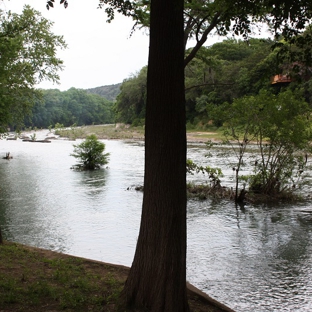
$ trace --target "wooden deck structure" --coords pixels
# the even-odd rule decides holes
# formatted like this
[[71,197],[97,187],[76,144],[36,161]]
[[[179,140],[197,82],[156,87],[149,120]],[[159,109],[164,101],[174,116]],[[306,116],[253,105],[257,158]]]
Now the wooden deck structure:
[[290,83],[292,81],[290,77],[291,76],[280,74],[278,75],[274,75],[276,76],[271,77],[271,84],[288,83]]

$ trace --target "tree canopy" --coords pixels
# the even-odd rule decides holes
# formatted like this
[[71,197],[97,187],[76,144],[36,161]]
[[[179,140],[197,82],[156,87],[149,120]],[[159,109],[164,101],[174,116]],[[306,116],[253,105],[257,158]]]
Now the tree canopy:
[[34,10],[26,5],[21,15],[9,12],[0,11],[0,107],[0,132],[6,131],[9,126],[15,127],[21,125],[25,116],[31,112],[31,108],[36,99],[40,98],[40,92],[34,88],[41,81],[46,79],[57,82],[59,78],[57,71],[62,69],[63,62],[55,56],[57,48],[65,48],[66,46],[62,36],[54,35],[51,31],[52,23],[43,17],[39,12]]
[[120,89],[120,93],[117,97],[115,105],[116,120],[119,122],[122,122],[134,125],[140,125],[145,118],[146,102],[146,93],[147,85],[146,87],[147,79],[147,67],[143,67],[138,74],[124,80],[122,84]]
[[[296,89],[288,88],[275,94],[263,88],[257,95],[247,96],[236,99],[231,103],[225,103],[211,110],[215,115],[220,115],[223,120],[223,131],[226,143],[231,145],[231,154],[236,156],[237,161],[228,165],[235,168],[237,178],[241,178],[241,167],[249,168],[251,173],[241,179],[247,187],[249,193],[267,195],[280,199],[289,199],[290,194],[298,188],[301,183],[305,182],[302,174],[307,168],[307,155],[311,153],[311,146],[312,136],[311,129],[312,123],[310,118],[311,112],[311,106],[303,96],[303,89]],[[244,156],[248,144],[252,144],[254,153]]]
[[[241,35],[246,39],[254,32],[259,32],[264,23],[277,38],[283,37],[289,39],[295,35],[303,31],[312,18],[312,3],[308,0],[293,1],[265,0],[260,1],[254,0],[249,1],[241,0],[236,1],[226,0],[205,1],[201,0],[184,0],[184,47],[190,39],[195,39],[193,48],[189,49],[185,59],[185,66],[192,60],[198,51],[205,43],[210,35],[216,35],[225,36],[229,34]],[[99,0],[99,7],[104,8],[108,16],[108,21],[112,21],[114,18],[115,11],[130,17],[134,20],[134,28],[149,27],[150,3],[152,2],[148,0],[140,0],[136,1],[126,0]]]
[[[301,71],[291,70],[288,65],[288,59],[279,59],[279,47],[272,49],[274,42],[270,39],[249,38],[248,42],[243,40],[227,39],[207,47],[201,47],[196,56],[185,68],[185,86],[187,121],[189,125],[198,126],[201,122],[204,126],[211,119],[210,108],[226,102],[231,103],[236,99],[248,95],[257,95],[262,88],[274,92],[279,90],[278,86],[273,87],[271,83],[271,77],[277,74],[287,73],[294,78],[292,85],[305,88],[307,97],[311,96],[311,90],[308,83],[307,75],[311,71],[309,66],[300,66]],[[144,66],[138,73],[124,80],[121,86],[121,92],[118,96],[115,107],[117,121],[136,125],[144,122],[146,105],[146,70]],[[302,49],[293,45],[292,49],[297,51],[297,57],[303,53]]]
[[74,145],[74,150],[71,156],[75,157],[78,161],[78,165],[74,166],[73,169],[88,170],[93,170],[98,169],[102,166],[108,163],[109,152],[104,154],[103,153],[105,149],[105,144],[97,139],[97,136],[94,134],[90,134],[82,143]]
[[113,102],[107,100],[99,95],[90,93],[85,90],[73,88],[66,91],[61,91],[57,89],[42,90],[42,99],[36,101],[30,117],[25,119],[24,125],[29,126],[34,126],[40,128],[48,128],[49,126],[53,126],[57,123],[63,124],[66,127],[70,126],[74,124],[78,126],[96,124],[105,124],[114,122],[113,109]]

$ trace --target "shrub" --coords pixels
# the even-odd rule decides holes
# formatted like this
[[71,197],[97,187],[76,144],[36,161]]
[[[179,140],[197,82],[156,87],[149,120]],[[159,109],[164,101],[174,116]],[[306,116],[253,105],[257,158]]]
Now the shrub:
[[74,147],[74,152],[70,155],[78,159],[79,159],[79,163],[76,167],[83,170],[92,170],[97,169],[104,165],[108,163],[108,159],[109,153],[103,154],[105,148],[105,144],[99,141],[95,134],[90,134],[92,135],[87,136],[85,141],[77,145],[73,145]]

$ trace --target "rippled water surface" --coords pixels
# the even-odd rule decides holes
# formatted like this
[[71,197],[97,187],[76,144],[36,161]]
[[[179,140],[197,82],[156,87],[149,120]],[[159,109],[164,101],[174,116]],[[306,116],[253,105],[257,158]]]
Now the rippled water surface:
[[[76,172],[69,169],[76,161],[69,155],[73,150],[73,142],[56,140],[49,144],[1,140],[0,145],[0,157],[4,156],[6,152],[11,152],[14,158],[9,161],[0,159],[0,224],[6,239],[30,245],[93,259],[130,266],[133,258],[139,227],[141,212],[142,193],[135,191],[134,186],[143,184],[144,156],[144,145],[139,142],[105,141],[106,151],[110,153],[110,161],[107,168],[92,172]],[[208,200],[204,201],[188,200],[188,244],[187,277],[189,281],[213,297],[238,311],[312,311],[312,216],[310,203],[294,206],[290,204],[277,207],[247,205],[243,208],[235,207],[233,202]],[[215,158],[208,160],[204,157],[206,151],[202,147],[194,146],[189,148],[188,157],[212,165],[223,167],[227,175],[231,176],[231,171],[226,169],[223,159]],[[188,178],[198,181],[203,180],[203,176],[193,176]]]

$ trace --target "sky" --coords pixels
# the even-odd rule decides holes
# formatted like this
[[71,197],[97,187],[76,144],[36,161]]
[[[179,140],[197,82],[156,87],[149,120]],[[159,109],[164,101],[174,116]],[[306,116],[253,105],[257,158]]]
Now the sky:
[[[59,72],[60,80],[60,84],[54,84],[48,81],[42,82],[38,87],[45,89],[56,88],[62,91],[68,90],[72,87],[85,89],[120,83],[125,79],[137,74],[143,66],[147,65],[148,57],[149,38],[145,30],[136,30],[130,37],[133,24],[132,18],[128,18],[116,13],[115,18],[111,23],[106,23],[107,17],[103,9],[98,9],[98,0],[67,0],[69,4],[67,10],[60,4],[60,0],[55,1],[54,8],[46,9],[46,0],[0,0],[0,9],[7,11],[11,10],[12,12],[21,13],[25,4],[29,5],[39,12],[46,18],[53,22],[54,24],[51,30],[55,35],[62,35],[68,46],[67,50],[58,50],[57,57],[64,61],[64,70]],[[214,37],[210,36],[204,46],[208,46],[218,41],[224,40],[226,38]],[[193,46],[191,42],[187,46]]]
[[41,83],[38,87],[45,89],[56,88],[62,91],[68,90],[72,87],[85,89],[120,83],[125,79],[138,72],[143,66],[147,65],[148,55],[149,38],[145,31],[138,30],[130,38],[131,30],[133,24],[132,19],[116,14],[115,20],[111,23],[106,22],[106,15],[103,9],[97,9],[98,4],[98,0],[68,0],[69,5],[67,9],[60,5],[60,1],[56,0],[53,8],[49,10],[46,9],[46,0],[2,0],[0,6],[3,10],[21,13],[25,4],[29,5],[54,23],[52,30],[54,34],[63,36],[68,46],[67,50],[58,50],[57,57],[64,61],[64,70],[59,72],[60,78],[60,85],[47,81]]

